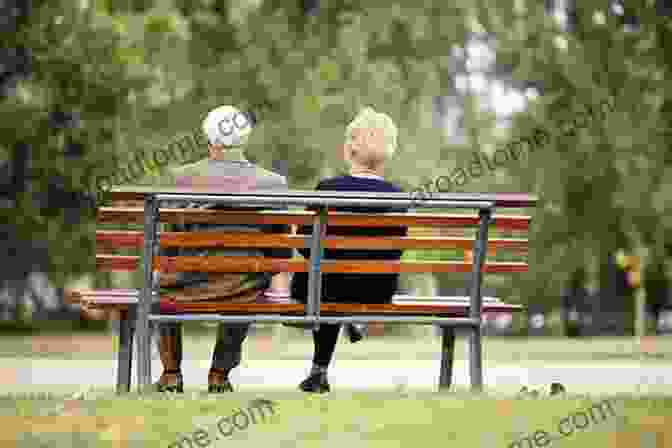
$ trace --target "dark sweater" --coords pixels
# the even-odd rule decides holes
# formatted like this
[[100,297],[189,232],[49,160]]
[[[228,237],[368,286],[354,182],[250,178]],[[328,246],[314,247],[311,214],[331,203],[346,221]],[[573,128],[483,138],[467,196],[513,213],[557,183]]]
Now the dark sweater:
[[[386,303],[390,301],[398,286],[398,274],[353,274],[322,274],[322,302],[332,302]],[[404,192],[397,186],[383,180],[349,176],[339,176],[321,181],[315,190],[333,191]],[[374,260],[399,260],[402,254],[402,250],[344,250],[326,249],[324,259],[329,260],[342,259],[355,260],[359,259]],[[335,236],[406,236],[406,227],[358,227],[328,226],[326,235]],[[291,293],[292,297],[304,303],[307,299],[308,273],[296,273],[292,278]],[[387,207],[335,207],[332,211],[368,213],[405,213],[408,209]],[[313,229],[309,226],[301,226],[299,233],[311,235]],[[310,258],[310,249],[298,249],[305,258]]]

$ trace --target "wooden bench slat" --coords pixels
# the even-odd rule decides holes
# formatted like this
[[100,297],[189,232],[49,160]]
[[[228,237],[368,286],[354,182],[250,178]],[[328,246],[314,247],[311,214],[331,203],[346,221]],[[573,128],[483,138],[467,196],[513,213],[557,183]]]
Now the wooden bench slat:
[[[302,235],[218,232],[163,232],[159,234],[161,247],[224,247],[245,248],[256,247],[293,248],[297,249],[305,247],[306,237]],[[323,247],[330,249],[371,249],[380,250],[403,249],[448,249],[455,248],[471,250],[474,244],[474,239],[450,237],[402,237],[384,236],[378,237],[330,236],[323,239]],[[140,231],[96,231],[96,243],[108,247],[118,247],[141,248],[144,240],[144,234]],[[519,252],[527,252],[527,239],[492,239],[487,242],[490,249],[507,249]]]
[[[142,290],[134,289],[129,289],[115,288],[113,289],[88,289],[66,290],[65,292],[70,295],[79,299],[86,297],[87,299],[101,297],[112,301],[117,297],[123,298],[130,297],[134,297],[137,299]],[[468,303],[471,297],[467,296],[419,296],[403,294],[395,294],[393,297],[393,303],[427,303],[432,302],[444,303],[449,302]],[[482,296],[482,303],[505,303],[496,297]]]
[[[446,314],[465,316],[468,311],[468,304],[378,304],[336,303],[322,303],[320,307],[320,315],[335,314]],[[261,314],[272,313],[301,315],[305,313],[305,308],[303,304],[279,304],[251,303],[243,304],[195,302],[191,303],[175,303],[175,311],[179,313],[228,313]],[[482,311],[494,313],[501,312],[512,312],[520,307],[516,305],[504,304],[490,304],[482,306]]]
[[134,271],[139,267],[140,257],[136,256],[108,255],[96,254],[96,267],[98,271]]
[[123,306],[127,307],[129,305],[138,303],[138,298],[135,296],[90,296],[85,296],[81,298],[80,303],[93,308],[101,307],[112,306],[112,307]]
[[[469,301],[462,297],[456,297],[455,300],[440,300],[412,301],[408,302],[400,301],[394,301],[390,304],[329,303],[321,303],[321,314],[445,314],[466,315],[469,307]],[[300,315],[305,313],[305,306],[300,303],[285,301],[261,301],[249,303],[233,303],[209,301],[185,303],[175,303],[166,297],[162,297],[162,308],[181,313],[235,313],[264,314],[271,313]],[[87,307],[101,309],[126,309],[129,305],[138,303],[137,292],[132,295],[117,294],[105,294],[97,293],[91,296],[83,295],[81,303]],[[487,313],[514,312],[522,310],[522,306],[509,304],[496,300],[483,302],[482,311]]]
[[[233,257],[217,256],[201,257],[197,256],[189,257],[155,257],[155,269],[167,272],[307,272],[308,266],[308,261],[301,259],[294,260],[257,257]],[[467,273],[472,271],[472,264],[463,262],[402,262],[383,260],[362,260],[348,261],[344,260],[332,261],[323,261],[322,271],[326,273]],[[103,255],[98,254],[96,258],[97,269],[103,271],[133,271],[139,268],[139,256]],[[525,262],[493,262],[484,264],[483,273],[520,273],[527,272],[529,266]]]
[[[220,210],[179,209],[160,209],[160,216],[161,222],[177,224],[191,223],[214,224],[218,223],[235,224],[282,224],[311,225],[314,213],[304,211],[282,212],[267,211],[259,212],[247,212]],[[454,227],[475,226],[479,225],[479,217],[475,215],[410,213],[368,214],[354,214],[339,212],[330,212],[328,224],[335,226],[381,227],[418,226],[441,226]],[[144,210],[140,208],[102,207],[98,209],[97,223],[135,223],[140,224],[144,222]],[[494,215],[491,225],[504,230],[527,230],[531,220],[531,216],[505,215]]]
[[[182,256],[180,257],[155,257],[154,265],[157,270],[168,272],[307,272],[308,266],[308,261],[303,259],[275,259],[260,257],[244,257],[210,256],[206,257],[192,256]],[[325,260],[320,267],[323,273],[420,273],[437,272],[464,273],[472,271],[472,264],[461,262],[403,262],[387,260]],[[484,264],[484,273],[504,273],[527,272],[527,263],[519,262],[493,262]]]
[[[467,316],[469,305],[452,303],[444,304],[390,304],[380,305],[342,304],[322,303],[321,308],[321,315],[334,314],[435,314],[461,316]],[[302,315],[306,312],[303,304],[267,304],[249,303],[244,307],[234,307],[233,304],[209,303],[170,304],[171,312],[182,313],[233,313],[256,314],[285,314]],[[128,305],[137,303],[136,299],[115,297],[114,300],[107,301],[103,298],[98,298],[81,301],[88,309],[115,310],[121,310],[128,309]],[[502,303],[503,304],[483,304],[482,313],[510,313],[522,311],[522,306]]]
[[85,289],[71,290],[70,293],[79,297],[90,296],[122,297],[130,296],[135,297],[141,292],[137,289],[128,289],[116,288],[114,289]]

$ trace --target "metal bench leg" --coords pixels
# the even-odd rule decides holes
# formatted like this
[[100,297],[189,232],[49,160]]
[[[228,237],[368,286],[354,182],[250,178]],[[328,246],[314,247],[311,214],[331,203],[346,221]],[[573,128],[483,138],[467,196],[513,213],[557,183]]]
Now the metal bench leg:
[[483,390],[482,354],[481,325],[481,313],[482,303],[481,288],[482,282],[483,266],[487,253],[488,231],[491,215],[491,209],[480,209],[479,214],[480,220],[478,234],[474,246],[474,256],[472,272],[469,317],[477,321],[476,325],[469,329],[469,345],[470,349],[469,364],[471,387],[472,391],[478,392]]
[[482,349],[481,328],[479,327],[470,328],[469,340],[470,350],[469,360],[470,368],[470,378],[472,391],[479,392],[483,389],[482,356]]
[[117,363],[117,386],[116,388],[117,394],[126,393],[130,392],[131,378],[131,373],[133,353],[133,348],[134,326],[132,321],[129,317],[129,312],[125,310],[121,311],[119,331],[119,347]]
[[442,342],[441,361],[439,383],[439,391],[450,388],[452,380],[455,343],[455,331],[454,327],[446,326],[441,326],[442,334]]
[[[310,238],[311,253],[310,256],[310,268],[308,282],[308,296],[305,309],[308,316],[314,316],[319,319],[321,305],[322,279],[321,265],[324,255],[324,249],[322,245],[322,237],[326,234],[327,214],[327,208],[322,206],[314,217],[313,222],[313,232]],[[313,326],[314,331],[319,331],[319,321],[316,321]]]
[[141,394],[146,392],[151,384],[151,343],[150,324],[148,316],[151,311],[153,293],[155,289],[154,256],[158,255],[158,240],[157,236],[159,213],[159,204],[154,196],[150,195],[145,200],[144,227],[144,244],[142,260],[144,278],[138,304],[136,324],[138,352],[137,368],[138,390]]

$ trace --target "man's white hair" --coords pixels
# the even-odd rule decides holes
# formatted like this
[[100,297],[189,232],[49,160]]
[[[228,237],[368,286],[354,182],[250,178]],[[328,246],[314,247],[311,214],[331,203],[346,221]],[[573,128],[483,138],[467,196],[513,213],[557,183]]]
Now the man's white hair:
[[246,144],[252,129],[252,125],[247,115],[242,112],[234,106],[226,105],[214,109],[210,111],[204,120],[202,126],[203,131],[211,145],[222,145],[226,147],[238,147]]
[[358,133],[364,132],[372,130],[376,130],[382,133],[382,145],[375,145],[383,147],[371,147],[368,145],[360,146],[360,149],[369,155],[359,154],[368,159],[374,159],[389,158],[393,156],[397,147],[398,130],[393,120],[387,114],[376,112],[372,107],[364,107],[347,127],[345,133],[345,141],[346,145],[352,144],[357,138]]

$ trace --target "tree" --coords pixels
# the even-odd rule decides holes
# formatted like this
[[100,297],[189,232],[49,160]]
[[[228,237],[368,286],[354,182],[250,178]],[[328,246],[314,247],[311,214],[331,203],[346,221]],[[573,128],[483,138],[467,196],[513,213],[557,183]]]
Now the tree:
[[[111,16],[94,9],[82,9],[77,2],[55,0],[45,1],[14,1],[20,12],[15,23],[2,25],[12,30],[5,36],[0,53],[5,63],[1,82],[4,94],[0,102],[0,158],[9,162],[12,169],[12,188],[7,192],[12,206],[2,208],[2,284],[8,284],[20,294],[30,273],[37,269],[47,272],[51,280],[60,286],[69,279],[94,270],[93,258],[95,239],[93,234],[96,177],[109,172],[115,149],[112,145],[115,136],[114,119],[129,107],[129,92],[145,90],[151,79],[149,72],[142,70],[142,51],[120,29]],[[24,4],[33,6],[24,10]],[[13,2],[4,1],[5,7]]]
[[[571,28],[563,31],[533,3],[498,2],[497,7],[487,7],[482,1],[479,18],[485,27],[495,32],[499,40],[498,58],[514,67],[517,79],[534,79],[543,82],[545,93],[516,124],[512,136],[523,135],[535,126],[542,126],[555,134],[551,143],[528,157],[528,165],[514,171],[521,177],[521,188],[534,190],[544,199],[537,215],[533,271],[526,288],[534,295],[547,295],[549,278],[557,285],[567,280],[569,273],[585,267],[589,272],[588,287],[605,291],[611,257],[620,248],[637,252],[640,248],[652,250],[650,260],[656,265],[665,255],[661,250],[671,238],[670,202],[665,199],[672,191],[669,179],[672,172],[669,144],[664,134],[670,127],[669,77],[672,60],[664,45],[670,38],[669,20],[657,14],[653,2],[627,2],[628,8],[619,13],[604,2],[576,1]],[[599,113],[595,106],[605,100],[613,106]],[[586,116],[597,117],[586,121]]]

